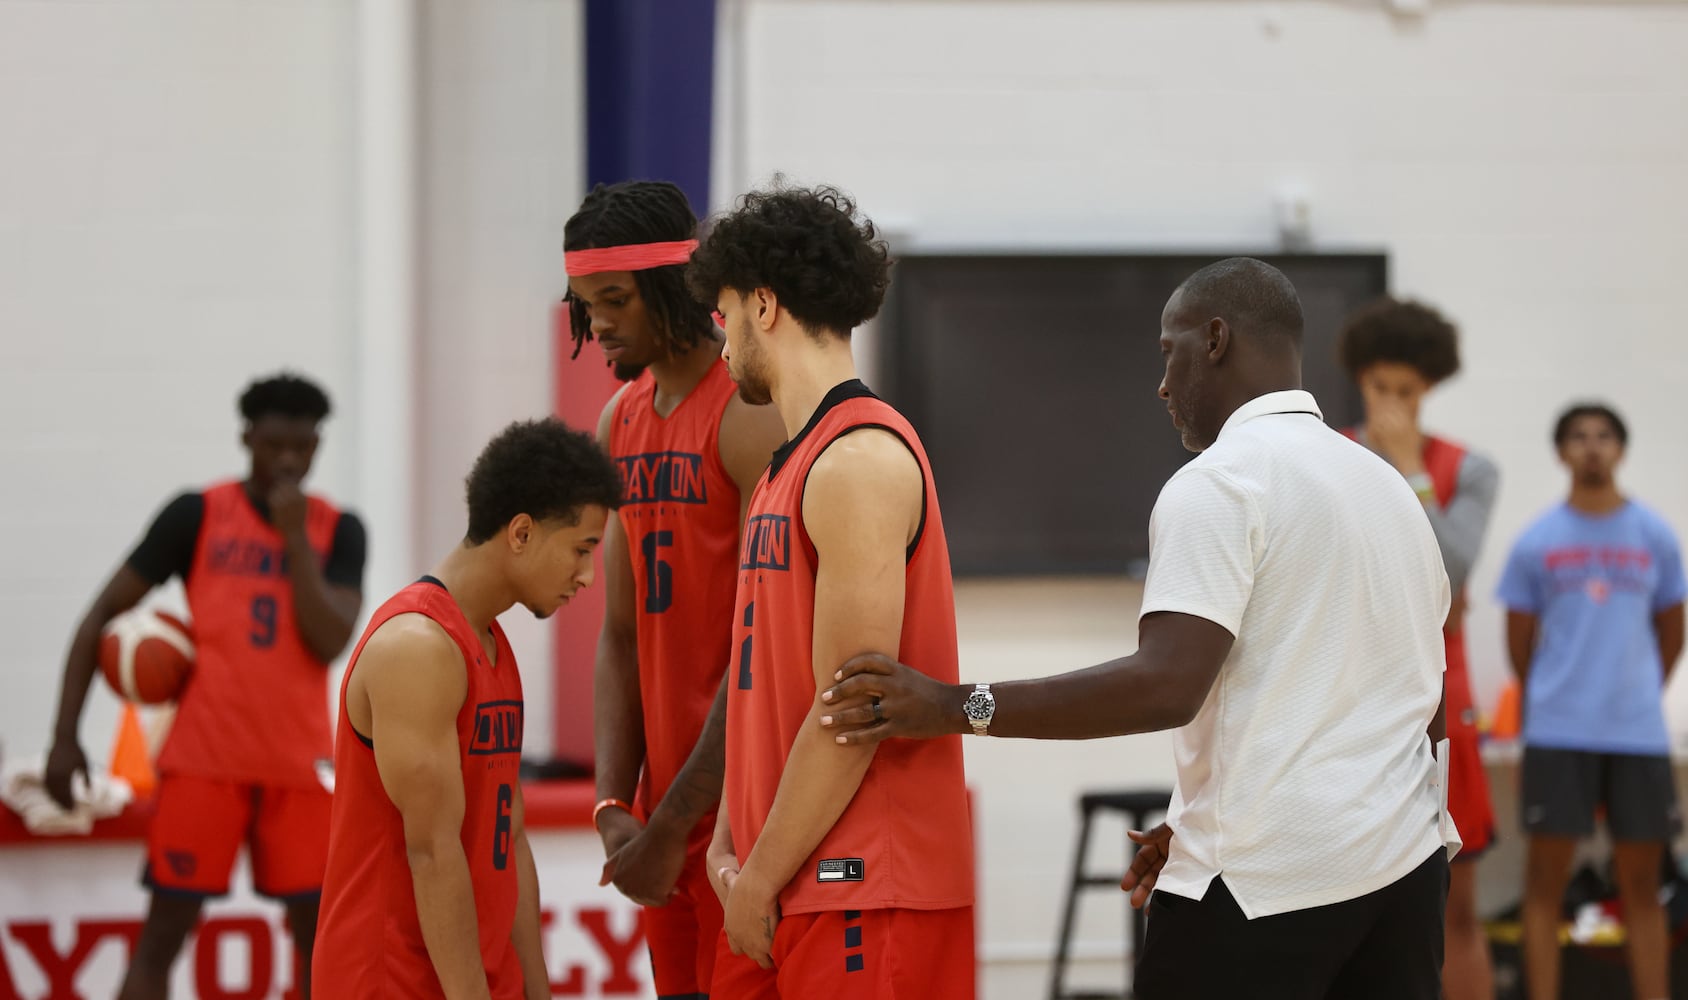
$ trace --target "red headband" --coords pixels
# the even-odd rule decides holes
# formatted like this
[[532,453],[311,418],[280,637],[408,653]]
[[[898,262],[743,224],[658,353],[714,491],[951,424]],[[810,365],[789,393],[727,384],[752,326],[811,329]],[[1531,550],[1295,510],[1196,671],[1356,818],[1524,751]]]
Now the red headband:
[[638,244],[565,252],[565,271],[571,277],[611,271],[638,271],[661,266],[686,263],[698,245],[697,239],[679,241]]

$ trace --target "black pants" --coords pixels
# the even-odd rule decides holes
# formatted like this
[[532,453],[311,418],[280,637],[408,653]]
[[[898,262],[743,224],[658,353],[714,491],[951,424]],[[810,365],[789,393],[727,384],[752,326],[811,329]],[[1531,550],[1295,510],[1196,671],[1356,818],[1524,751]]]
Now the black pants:
[[1214,879],[1201,902],[1156,891],[1150,902],[1145,943],[1133,983],[1138,1000],[1432,1000],[1439,998],[1448,871],[1445,850],[1439,849],[1407,876],[1375,892],[1344,902],[1248,920],[1220,876]]

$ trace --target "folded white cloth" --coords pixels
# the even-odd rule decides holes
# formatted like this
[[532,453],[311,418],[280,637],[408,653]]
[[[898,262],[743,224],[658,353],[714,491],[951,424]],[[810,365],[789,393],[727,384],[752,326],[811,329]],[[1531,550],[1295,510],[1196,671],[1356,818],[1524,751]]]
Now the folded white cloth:
[[35,755],[9,763],[0,773],[0,802],[17,814],[31,833],[46,836],[85,835],[91,832],[95,820],[118,815],[134,797],[127,780],[99,773],[86,782],[79,776],[73,782],[74,808],[64,810],[49,795],[44,785],[44,755]]

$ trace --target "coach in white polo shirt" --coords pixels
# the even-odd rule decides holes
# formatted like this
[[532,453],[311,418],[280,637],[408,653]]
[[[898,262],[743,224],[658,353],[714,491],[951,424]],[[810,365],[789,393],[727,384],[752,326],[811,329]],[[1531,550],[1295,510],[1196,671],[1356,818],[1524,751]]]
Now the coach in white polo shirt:
[[1436,538],[1412,489],[1386,462],[1325,425],[1313,396],[1299,388],[1302,314],[1294,288],[1277,269],[1238,257],[1197,271],[1172,295],[1162,315],[1163,396],[1188,449],[1201,453],[1165,484],[1150,521],[1151,555],[1135,653],[1091,668],[1048,678],[991,685],[945,685],[882,657],[860,657],[843,667],[823,721],[849,743],[966,732],[1021,738],[1084,739],[1175,727],[1177,782],[1167,824],[1133,838],[1143,845],[1125,882],[1139,905],[1152,889],[1146,941],[1133,986],[1139,999],[1438,998],[1448,871],[1432,747],[1442,736],[1443,625],[1451,598]]

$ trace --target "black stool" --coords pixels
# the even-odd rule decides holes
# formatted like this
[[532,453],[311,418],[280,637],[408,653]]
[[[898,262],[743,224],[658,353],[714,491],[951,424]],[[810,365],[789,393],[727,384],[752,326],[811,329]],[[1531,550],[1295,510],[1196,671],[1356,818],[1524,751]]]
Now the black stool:
[[[1117,892],[1124,873],[1086,874],[1084,867],[1093,816],[1099,811],[1119,812],[1126,816],[1131,829],[1146,830],[1147,818],[1168,809],[1171,792],[1165,789],[1085,793],[1080,800],[1081,824],[1051,976],[1049,1000],[1127,1000],[1131,995],[1130,990],[1114,993],[1065,991],[1064,983],[1079,893],[1089,889],[1110,889]],[[1144,939],[1143,912],[1131,908],[1127,897],[1128,919],[1133,942],[1131,954],[1134,962],[1141,951]],[[1127,840],[1127,856],[1135,852]]]

